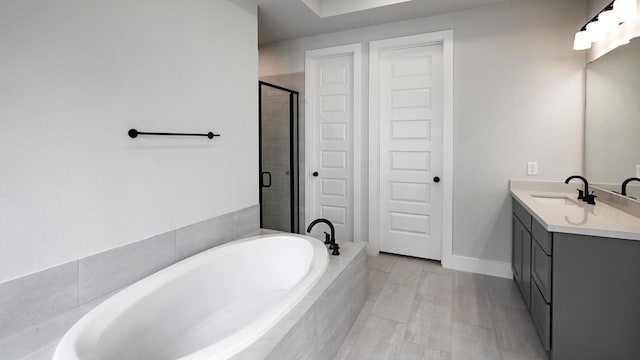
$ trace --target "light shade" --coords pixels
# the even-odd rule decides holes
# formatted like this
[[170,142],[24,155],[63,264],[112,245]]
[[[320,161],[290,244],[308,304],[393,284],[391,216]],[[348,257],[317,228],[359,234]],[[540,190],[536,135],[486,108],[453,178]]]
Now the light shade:
[[596,42],[600,41],[604,39],[605,33],[601,23],[597,21],[592,21],[586,25],[586,31],[588,35],[591,42]]
[[615,0],[614,5],[614,11],[616,16],[620,22],[626,22],[631,21],[635,19],[637,15],[637,0]]
[[634,27],[632,23],[631,22],[627,22],[621,25],[620,25],[618,33],[617,31],[617,35],[616,39],[617,45],[623,45],[628,44],[633,37]]
[[591,41],[589,35],[586,31],[580,31],[575,34],[573,49],[576,50],[585,50],[591,48]]
[[619,25],[619,20],[616,13],[612,10],[604,11],[598,15],[598,22],[600,22],[603,30],[605,33],[609,33],[617,29]]

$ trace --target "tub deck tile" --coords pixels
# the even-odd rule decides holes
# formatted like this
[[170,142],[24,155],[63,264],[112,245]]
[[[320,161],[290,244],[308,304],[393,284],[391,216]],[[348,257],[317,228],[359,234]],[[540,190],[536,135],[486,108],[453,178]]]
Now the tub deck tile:
[[0,284],[0,340],[12,336],[55,317],[62,315],[78,306],[78,263],[74,261],[21,278]]
[[7,338],[0,341],[0,359],[20,359],[30,356],[34,349],[42,349],[52,344],[56,345],[66,332],[83,316],[87,313],[87,310],[77,308],[50,320]]
[[318,319],[317,314],[317,307],[312,307],[296,324],[288,333],[284,340],[280,342],[266,358],[268,360],[298,360],[302,359],[309,360],[314,360],[318,359],[316,350],[317,346],[316,325]]
[[363,243],[344,243],[343,248],[345,256],[331,257],[327,269],[321,278],[303,300],[273,328],[258,341],[242,352],[233,357],[232,360],[280,359],[332,360],[350,330],[366,299],[365,285],[366,269],[366,257]]

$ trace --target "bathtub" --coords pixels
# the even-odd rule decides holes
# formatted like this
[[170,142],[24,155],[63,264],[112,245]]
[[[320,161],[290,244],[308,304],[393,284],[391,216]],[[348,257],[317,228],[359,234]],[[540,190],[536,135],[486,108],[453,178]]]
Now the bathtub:
[[53,360],[110,360],[227,359],[250,345],[273,326],[300,301],[322,275],[328,263],[328,254],[324,243],[306,236],[284,234],[280,235],[263,235],[235,241],[200,253],[164,269],[124,289],[89,312],[68,331],[59,343],[54,355]]

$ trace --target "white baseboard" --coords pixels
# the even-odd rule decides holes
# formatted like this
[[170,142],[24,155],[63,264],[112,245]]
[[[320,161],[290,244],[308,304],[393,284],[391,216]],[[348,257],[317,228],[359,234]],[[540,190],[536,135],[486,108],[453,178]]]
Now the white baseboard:
[[511,279],[513,276],[511,265],[511,263],[467,257],[463,256],[453,255],[448,260],[442,262],[443,267],[449,269],[481,274]]

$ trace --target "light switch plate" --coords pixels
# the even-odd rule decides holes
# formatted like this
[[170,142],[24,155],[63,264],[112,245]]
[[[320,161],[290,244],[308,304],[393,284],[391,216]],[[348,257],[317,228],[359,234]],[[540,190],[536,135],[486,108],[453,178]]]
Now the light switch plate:
[[538,166],[537,162],[528,162],[527,165],[527,175],[532,176],[537,176],[538,174]]

